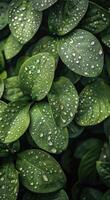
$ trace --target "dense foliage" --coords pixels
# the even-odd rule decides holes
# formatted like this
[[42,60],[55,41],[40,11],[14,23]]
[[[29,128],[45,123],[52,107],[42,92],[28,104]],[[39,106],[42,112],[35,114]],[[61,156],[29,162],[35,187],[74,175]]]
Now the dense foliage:
[[110,200],[110,1],[104,0],[5,0],[1,0],[0,3],[0,200],[102,200]]

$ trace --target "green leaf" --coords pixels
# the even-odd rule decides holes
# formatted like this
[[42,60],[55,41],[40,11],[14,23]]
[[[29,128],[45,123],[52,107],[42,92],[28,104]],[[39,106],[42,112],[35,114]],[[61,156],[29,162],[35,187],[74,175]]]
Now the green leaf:
[[69,200],[69,199],[65,191],[63,190],[58,191],[60,192],[46,194],[40,194],[42,195],[39,194],[37,198],[37,200],[47,200],[45,199],[52,200]]
[[40,53],[28,59],[24,62],[20,69],[19,76],[20,84],[23,91],[32,97],[32,99],[34,99],[38,101],[44,98],[48,93],[51,87],[53,81],[55,69],[55,61],[53,57],[48,53]]
[[4,83],[2,79],[0,79],[0,99],[2,97],[4,90]]
[[106,186],[110,187],[110,162],[101,161],[97,161],[96,165],[97,169],[97,171],[102,181]]
[[98,174],[96,168],[96,161],[99,159],[102,146],[102,143],[98,143],[100,144],[96,143],[98,144],[89,150],[85,154],[82,158],[80,163],[78,172],[79,176],[80,183],[81,182],[94,184],[98,183]]
[[110,198],[110,190],[108,190],[103,196],[101,200],[109,200]]
[[102,41],[106,46],[110,48],[110,28],[109,26],[106,30],[101,33],[101,37]]
[[96,4],[92,2],[91,3],[90,1],[88,10],[84,18],[81,23],[81,27],[95,34],[101,32],[109,26],[110,20],[110,16],[108,12],[102,7],[97,4]]
[[57,127],[55,122],[51,108],[49,104],[47,103],[41,103],[34,105],[31,111],[31,120],[30,129],[30,133],[34,141],[40,148],[45,150],[51,153],[60,153],[64,150],[65,150],[68,144],[68,134],[67,129],[62,129]]
[[99,79],[97,81],[93,83],[88,85],[84,88],[80,94],[79,101],[78,113],[77,113],[76,117],[76,121],[79,125],[86,126],[95,125],[101,122],[107,118],[110,114],[110,89],[109,85],[106,84],[103,80]]
[[101,200],[103,193],[98,190],[91,188],[84,188],[81,195],[80,200],[85,200],[83,199],[90,200]]
[[58,125],[62,127],[64,127],[68,125],[73,119],[74,116],[77,111],[78,104],[79,100],[78,94],[75,87],[74,86],[71,82],[70,80],[65,77],[61,77],[56,81],[54,82],[50,91],[48,95],[48,99],[50,104],[52,108],[53,114],[57,124]]
[[19,151],[20,149],[20,143],[18,139],[16,142],[15,140],[15,142],[10,144],[6,144],[0,143],[0,157],[6,157],[10,155],[11,154],[13,154]]
[[87,10],[88,6],[88,0],[60,0],[51,8],[50,9],[48,20],[48,21],[50,32],[60,35],[64,35],[66,34],[76,27],[79,23],[85,14]]
[[18,76],[12,76],[14,77],[10,77],[5,80],[5,87],[3,96],[4,98],[5,99],[9,101],[13,101],[12,102],[20,100],[27,100],[30,98],[26,96],[25,97],[20,87],[20,85],[19,81]]
[[47,52],[53,55],[54,59],[55,57],[56,64],[58,63],[58,59],[59,55],[58,57],[57,46],[58,40],[50,36],[46,36],[42,38],[37,42],[37,45],[36,43],[34,49],[33,47],[32,55],[35,55],[41,52],[41,53],[43,52]]
[[12,0],[12,1],[9,6],[9,13],[8,15],[9,27],[13,35],[19,42],[23,44],[29,41],[35,34],[39,28],[40,25],[42,20],[42,12],[37,11],[35,7],[32,3],[31,1],[27,0],[21,1],[23,0]]
[[36,7],[37,10],[42,11],[48,8],[54,4],[54,3],[58,1],[56,0],[34,0],[33,2],[35,7]]
[[9,162],[2,164],[0,167],[0,199],[12,200],[16,200],[17,198],[18,190],[19,186],[18,173],[16,169],[15,169],[13,164],[10,162]]
[[17,55],[20,51],[22,49],[23,45],[19,43],[19,41],[12,35],[10,35],[6,41],[4,47],[4,51],[5,57],[7,60],[12,58]]
[[16,163],[17,168],[20,172],[20,175],[22,183],[25,187],[31,191],[39,193],[47,193],[56,191],[60,189],[65,185],[66,179],[66,178],[60,166],[53,157],[48,154],[47,153],[37,149],[35,150],[27,150],[19,154],[18,153],[17,165]]
[[68,126],[69,134],[69,138],[75,138],[82,134],[84,130],[84,127],[80,126],[77,125],[75,121],[72,121]]
[[60,40],[58,47],[59,55],[61,59],[69,69],[78,74],[87,77],[94,77],[98,76],[101,72],[103,67],[104,61],[103,55],[103,51],[101,46],[99,42],[95,36],[86,30],[76,29],[75,31],[61,39]]
[[10,143],[15,141],[22,136],[28,127],[29,125],[30,120],[29,113],[29,109],[30,105],[21,101],[22,102],[9,103],[2,113],[0,113],[0,141],[3,143]]
[[108,117],[104,122],[104,132],[108,138],[109,136],[110,138],[110,117]]
[[81,145],[80,143],[75,150],[74,155],[75,157],[80,159],[83,158],[83,157],[85,154],[93,149],[98,148],[101,144],[102,146],[102,144],[101,140],[95,138],[92,138],[85,140],[82,142],[81,141]]
[[5,64],[5,63],[2,51],[0,51],[0,73],[3,72]]
[[4,2],[0,2],[0,30],[2,30],[8,23],[8,11],[7,13],[8,9],[8,3]]

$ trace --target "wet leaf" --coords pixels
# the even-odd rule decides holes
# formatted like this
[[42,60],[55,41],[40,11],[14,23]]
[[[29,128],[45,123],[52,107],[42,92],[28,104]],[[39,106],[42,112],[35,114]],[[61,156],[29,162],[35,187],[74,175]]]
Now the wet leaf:
[[68,144],[68,133],[66,128],[64,129],[58,128],[55,122],[51,108],[49,104],[47,103],[40,103],[35,105],[34,105],[31,111],[31,119],[30,132],[32,137],[34,141],[40,148],[45,150],[51,153],[60,153],[64,150],[65,150]]
[[2,97],[4,90],[4,83],[2,79],[0,79],[0,99]]
[[76,121],[79,125],[86,126],[95,125],[101,122],[107,118],[110,114],[110,89],[109,85],[106,84],[103,80],[99,79],[97,81],[93,83],[88,85],[84,88],[80,94],[79,101],[78,113],[77,113],[76,117]]
[[50,9],[48,22],[49,26],[50,32],[60,35],[64,35],[66,34],[76,27],[79,23],[85,14],[87,10],[88,6],[88,0],[60,0],[51,8]]
[[1,1],[0,4],[0,30],[2,30],[8,23],[8,11],[7,13],[8,9],[8,3],[6,2]]
[[19,76],[20,83],[21,87],[24,92],[25,93],[29,95],[34,99],[38,101],[44,98],[48,93],[51,87],[53,81],[55,69],[55,61],[53,57],[48,53],[40,53],[28,59],[24,62],[20,69]]
[[10,143],[15,141],[22,136],[28,127],[29,125],[30,120],[29,113],[29,109],[30,105],[27,103],[21,102],[17,102],[13,103],[9,103],[0,115],[0,141],[3,143]]
[[12,199],[10,200],[16,200],[17,198],[18,190],[19,186],[18,173],[16,169],[15,169],[13,164],[10,162],[6,162],[8,163],[5,163],[1,165],[0,166],[0,199],[8,200]]
[[39,28],[40,25],[42,20],[42,12],[37,11],[35,7],[32,3],[31,1],[25,0],[24,1],[20,0],[14,0],[10,3],[9,10],[8,18],[9,23],[9,27],[13,35],[19,42],[23,44],[29,41],[35,34]]
[[56,81],[54,82],[50,91],[48,95],[48,99],[50,104],[51,105],[54,117],[56,120],[57,125],[64,127],[68,125],[73,119],[77,110],[79,99],[78,94],[75,87],[74,86],[71,82],[70,80],[65,77],[61,77]]
[[4,47],[4,51],[5,57],[7,60],[12,58],[17,55],[20,51],[22,49],[23,45],[19,43],[19,41],[12,35],[10,35],[6,41]]
[[110,16],[108,12],[102,7],[97,4],[96,4],[92,2],[91,3],[90,1],[88,10],[84,18],[81,23],[81,27],[89,31],[94,33],[95,34],[101,32],[109,26],[110,20]]
[[20,149],[20,143],[18,139],[16,142],[15,140],[15,142],[10,144],[6,144],[0,143],[0,157],[7,157],[11,154],[13,154],[19,151]]
[[101,37],[102,41],[106,46],[110,48],[110,28],[109,26],[106,30],[101,33]]
[[27,150],[23,152],[18,155],[17,165],[17,169],[20,171],[21,181],[22,179],[22,184],[31,191],[39,193],[47,193],[56,191],[64,187],[66,180],[65,176],[60,166],[53,157],[46,153],[40,150],[36,149],[37,150]]
[[57,0],[35,0],[33,1],[34,5],[35,7],[36,5],[36,9],[40,11],[42,11],[53,5],[56,1],[57,3]]
[[75,31],[60,40],[58,47],[59,55],[61,59],[69,69],[78,74],[87,77],[94,77],[98,76],[101,72],[103,67],[103,53],[102,48],[99,42],[95,36],[86,30],[76,29]]

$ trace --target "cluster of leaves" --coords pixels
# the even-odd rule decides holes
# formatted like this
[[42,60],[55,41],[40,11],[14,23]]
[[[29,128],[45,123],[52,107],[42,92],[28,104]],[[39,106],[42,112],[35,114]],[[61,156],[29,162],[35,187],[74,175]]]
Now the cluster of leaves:
[[110,1],[102,0],[5,0],[1,0],[0,3],[0,199],[3,200],[90,200],[110,200]]

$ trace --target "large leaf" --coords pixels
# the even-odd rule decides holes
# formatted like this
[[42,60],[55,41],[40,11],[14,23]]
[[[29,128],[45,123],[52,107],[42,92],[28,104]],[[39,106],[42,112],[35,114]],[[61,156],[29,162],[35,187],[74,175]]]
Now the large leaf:
[[88,77],[94,77],[98,76],[101,72],[103,67],[103,62],[104,58],[103,57],[103,53],[102,48],[99,42],[96,37],[89,32],[85,30],[80,29],[76,29],[75,31],[61,39],[58,46],[60,58],[71,70],[80,75]]
[[4,53],[7,60],[12,58],[19,53],[22,48],[23,45],[19,43],[19,41],[12,35],[10,35],[6,41],[4,47]]
[[91,188],[84,188],[81,194],[80,200],[85,200],[83,199],[88,200],[101,200],[103,193],[98,190]]
[[24,92],[25,93],[29,94],[32,98],[32,99],[39,100],[43,99],[48,93],[51,87],[53,81],[55,68],[55,61],[53,57],[48,53],[40,53],[34,56],[33,56],[24,62],[20,69],[19,76],[20,83],[21,87]]
[[33,106],[33,107],[31,111],[31,119],[30,132],[32,137],[35,142],[40,148],[45,150],[51,153],[60,153],[64,150],[65,150],[68,144],[68,134],[67,129],[61,129],[56,126],[55,120],[54,120],[52,111],[50,105],[47,103],[40,103]]
[[71,31],[72,29],[76,27],[81,20],[85,14],[87,10],[88,6],[88,0],[61,0],[53,6],[54,7],[50,9],[48,22],[50,31],[59,35],[64,35]]
[[0,30],[4,28],[8,23],[8,11],[7,13],[8,9],[8,3],[6,2],[1,1],[0,4]]
[[96,164],[97,168],[97,171],[103,183],[105,183],[106,186],[110,187],[110,160],[109,162],[103,161],[97,161],[97,166]]
[[48,52],[53,55],[54,59],[55,57],[56,65],[58,61],[58,57],[57,46],[58,40],[50,36],[46,36],[42,38],[37,42],[37,43],[33,49],[32,54],[35,55],[41,52]]
[[27,0],[24,1],[20,0],[12,0],[9,7],[9,13],[8,17],[9,25],[11,31],[14,37],[17,38],[18,41],[23,44],[29,41],[35,34],[39,28],[39,27],[41,23],[42,17],[42,13],[36,10],[34,5],[33,5],[31,1]]
[[110,115],[110,88],[103,80],[99,79],[97,81],[93,83],[88,85],[84,88],[80,94],[79,103],[78,112],[76,116],[76,122],[80,125],[84,126],[88,126],[97,124],[101,122],[105,119]]
[[78,94],[74,86],[71,82],[70,80],[65,77],[61,77],[56,81],[54,82],[50,91],[48,95],[48,99],[50,104],[51,105],[54,117],[56,120],[57,125],[59,125],[63,127],[67,126],[73,119],[74,116],[77,110],[79,99]]
[[18,155],[17,164],[17,168],[20,172],[22,183],[26,188],[34,192],[41,193],[45,193],[52,192],[56,191],[60,189],[65,185],[66,179],[64,174],[60,166],[53,157],[46,153],[40,150],[36,149],[37,150],[27,150],[19,154]]
[[101,200],[109,200],[110,198],[110,190],[108,190],[103,196]]
[[108,27],[110,22],[110,16],[108,12],[102,7],[92,2],[90,2],[88,11],[87,12],[84,18],[81,23],[81,27],[89,31],[94,33],[98,33],[102,31]]
[[42,11],[53,5],[56,1],[57,3],[57,0],[33,0],[34,6],[35,6],[37,10]]
[[10,162],[9,162],[2,164],[0,167],[0,198],[3,200],[3,199],[6,200],[16,200],[17,198],[19,183],[18,177],[18,173],[16,169],[15,169],[13,164]]
[[97,184],[98,182],[98,174],[96,168],[96,161],[99,159],[102,146],[102,143],[97,143],[97,145],[92,148],[85,153],[85,154],[82,158],[80,163],[78,172],[79,176],[80,183],[81,182],[89,183],[93,184]]
[[26,103],[22,102],[17,102],[13,103],[9,103],[6,107],[2,113],[0,113],[0,141],[4,143],[9,143],[13,142],[22,136],[28,127],[29,125],[30,120],[29,113],[29,109],[30,105]]
[[4,82],[5,82],[4,94],[3,95],[4,99],[9,100],[7,101],[11,101],[15,102],[13,101],[23,100],[27,100],[30,98],[25,96],[24,95],[20,87],[20,85],[19,81],[18,76],[14,76],[12,77],[7,78]]

